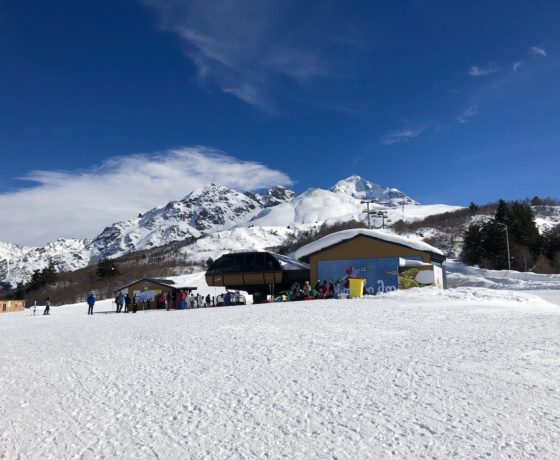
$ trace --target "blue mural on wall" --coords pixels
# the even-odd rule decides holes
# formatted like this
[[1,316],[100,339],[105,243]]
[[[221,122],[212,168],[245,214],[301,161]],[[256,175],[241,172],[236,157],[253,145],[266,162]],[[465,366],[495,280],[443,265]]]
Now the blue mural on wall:
[[[335,287],[335,294],[348,293],[348,276],[353,277],[365,278],[366,282],[365,287],[367,294],[372,295],[383,292],[393,291],[398,289],[398,277],[399,257],[387,258],[355,259],[320,261],[318,263],[318,278],[321,280],[332,280]],[[406,257],[406,259],[421,260],[421,257]]]

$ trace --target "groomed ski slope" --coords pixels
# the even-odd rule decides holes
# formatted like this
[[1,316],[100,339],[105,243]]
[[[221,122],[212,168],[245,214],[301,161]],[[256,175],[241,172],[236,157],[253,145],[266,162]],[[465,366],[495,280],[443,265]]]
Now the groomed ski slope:
[[523,292],[468,288],[439,291],[431,288],[390,293],[372,299],[315,301],[177,311],[153,311],[134,314],[114,314],[108,301],[98,303],[94,317],[88,317],[86,304],[53,308],[51,317],[31,316],[31,311],[0,315],[0,457],[5,458],[299,458],[487,458],[560,458],[560,307]]

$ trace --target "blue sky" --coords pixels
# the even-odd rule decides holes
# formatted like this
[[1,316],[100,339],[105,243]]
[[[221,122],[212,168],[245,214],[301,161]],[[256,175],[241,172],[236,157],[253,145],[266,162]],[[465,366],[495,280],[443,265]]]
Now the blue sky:
[[[103,222],[90,231],[94,234],[115,219],[183,196],[195,186],[212,181],[236,187],[265,187],[280,182],[300,192],[311,186],[326,188],[354,173],[381,184],[395,186],[422,203],[465,204],[538,195],[560,197],[557,186],[560,163],[560,3],[551,1],[493,2],[290,0],[191,0],[0,1],[0,151],[3,172],[0,187],[0,213],[22,211],[13,217],[13,227],[42,212],[50,199],[50,212],[89,216]],[[3,229],[0,242],[15,239]],[[65,202],[70,195],[77,197],[72,207]],[[28,203],[41,202],[40,210]]]

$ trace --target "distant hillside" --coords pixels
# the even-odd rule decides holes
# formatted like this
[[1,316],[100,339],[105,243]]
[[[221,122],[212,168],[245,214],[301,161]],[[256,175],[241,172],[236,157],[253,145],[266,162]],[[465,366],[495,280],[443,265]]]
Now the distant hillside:
[[[459,257],[461,253],[464,232],[471,224],[484,222],[494,217],[499,202],[495,202],[482,205],[471,204],[470,207],[428,216],[414,221],[407,221],[399,220],[393,223],[392,230],[399,234],[420,238],[429,243],[443,250],[451,257]],[[536,198],[521,200],[517,202],[530,206],[534,214],[536,225],[542,235],[543,234],[560,225],[560,201],[550,198],[542,199]]]

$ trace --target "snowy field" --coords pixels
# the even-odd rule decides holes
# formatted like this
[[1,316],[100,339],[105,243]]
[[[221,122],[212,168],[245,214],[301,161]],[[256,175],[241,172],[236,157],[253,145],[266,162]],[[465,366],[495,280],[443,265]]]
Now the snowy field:
[[86,304],[52,308],[52,316],[32,316],[31,311],[0,315],[0,458],[57,458],[369,458],[560,458],[560,305],[558,291],[546,291],[550,303],[530,293],[462,287],[444,292],[429,288],[389,293],[372,299],[315,301],[176,311],[156,311],[115,315],[109,301],[99,302],[94,317],[88,317]]

